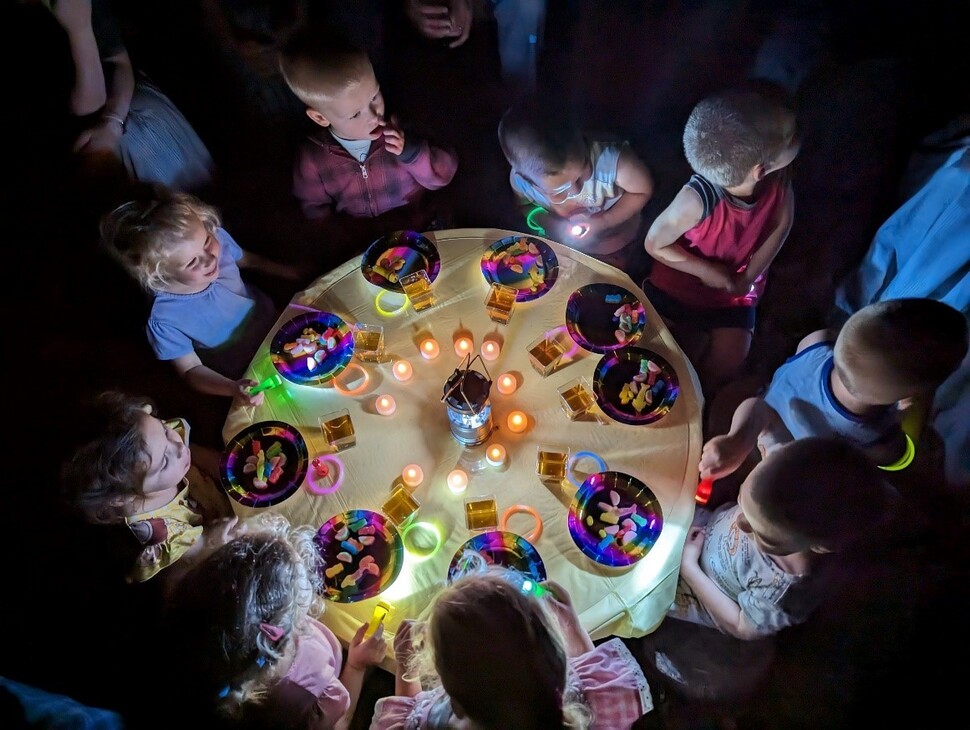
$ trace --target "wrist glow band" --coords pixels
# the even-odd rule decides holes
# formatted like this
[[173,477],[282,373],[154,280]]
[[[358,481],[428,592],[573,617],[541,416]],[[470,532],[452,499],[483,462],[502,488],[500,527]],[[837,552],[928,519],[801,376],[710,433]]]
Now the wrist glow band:
[[[368,386],[370,377],[368,372],[363,367],[356,363],[351,362],[345,369],[339,378],[334,378],[332,382],[334,389],[343,395],[352,396],[358,395],[364,392]],[[339,380],[343,378],[353,370],[359,370],[363,377],[361,384],[353,388],[346,388],[340,385]]]
[[[418,561],[423,561],[437,553],[442,543],[441,531],[431,522],[413,522],[405,527],[402,533],[402,538],[406,551]],[[427,538],[428,545],[418,543],[423,538]]]
[[538,224],[534,222],[534,217],[540,213],[546,213],[547,211],[541,206],[537,206],[527,214],[525,220],[528,227],[531,230],[542,236],[546,236],[546,230]]
[[502,531],[507,531],[507,524],[510,518],[516,514],[526,514],[530,515],[534,518],[536,525],[530,532],[523,536],[529,543],[535,543],[541,537],[543,529],[543,523],[541,518],[535,509],[527,505],[517,504],[506,509],[501,518],[499,528]]
[[391,317],[398,316],[406,310],[410,303],[408,298],[402,294],[403,302],[394,309],[390,309],[386,308],[382,305],[382,301],[385,296],[391,294],[398,294],[387,290],[382,290],[375,298],[375,308],[380,315],[387,317]]
[[590,451],[580,451],[573,455],[569,460],[567,464],[567,477],[570,482],[578,488],[582,486],[583,482],[577,479],[574,473],[574,469],[577,462],[582,459],[587,458],[593,460],[598,468],[599,472],[607,471],[607,465],[604,459],[594,452]]
[[904,433],[906,444],[905,451],[901,458],[892,464],[884,465],[880,465],[879,468],[886,471],[899,471],[905,468],[911,464],[915,457],[915,444],[909,435]]
[[[314,467],[308,468],[306,483],[307,489],[314,494],[323,496],[331,494],[337,491],[342,484],[344,473],[343,463],[334,455],[324,454],[314,458],[328,466],[328,476],[318,476]],[[327,486],[321,485],[321,481],[332,478],[333,483]]]

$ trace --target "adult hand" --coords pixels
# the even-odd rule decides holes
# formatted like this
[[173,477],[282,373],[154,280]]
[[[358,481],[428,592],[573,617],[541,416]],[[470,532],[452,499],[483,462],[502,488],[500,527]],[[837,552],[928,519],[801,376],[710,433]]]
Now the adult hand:
[[473,16],[471,0],[452,0],[450,6],[446,4],[441,5],[430,3],[425,0],[405,0],[406,13],[414,26],[421,34],[430,39],[456,38],[449,44],[449,48],[455,48],[465,43],[470,33]]
[[698,468],[702,479],[717,479],[732,473],[738,469],[748,456],[749,448],[731,435],[720,435],[712,438],[703,446],[702,453]]
[[733,274],[723,265],[708,262],[704,269],[698,276],[705,285],[713,289],[726,291],[732,294],[735,285]]
[[91,23],[92,9],[91,0],[57,0],[50,8],[51,12],[63,28],[70,33],[90,27]]
[[386,651],[386,641],[384,637],[384,626],[383,621],[371,636],[365,638],[368,623],[361,624],[349,646],[347,663],[349,668],[359,671],[363,671],[369,666],[379,664],[384,658]]
[[384,120],[382,132],[384,137],[385,147],[389,152],[395,155],[400,155],[403,151],[405,143],[405,135],[403,131],[400,127],[396,116],[391,116],[390,121]]

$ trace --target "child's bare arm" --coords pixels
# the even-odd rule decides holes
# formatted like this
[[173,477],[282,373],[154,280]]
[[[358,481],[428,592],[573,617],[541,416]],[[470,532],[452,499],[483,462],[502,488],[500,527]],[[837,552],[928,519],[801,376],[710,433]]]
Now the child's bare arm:
[[732,419],[730,431],[726,434],[713,437],[703,447],[699,468],[701,479],[717,479],[732,473],[739,468],[758,443],[759,435],[773,426],[778,417],[774,410],[761,397],[753,397],[745,400],[737,408]]
[[591,225],[599,230],[604,231],[617,227],[640,213],[652,196],[654,187],[652,176],[646,166],[634,152],[627,147],[621,151],[617,164],[616,185],[623,190],[623,196],[609,209],[591,217]]
[[786,194],[785,204],[781,207],[775,228],[760,247],[756,250],[744,271],[735,275],[736,282],[735,291],[739,296],[749,291],[753,283],[765,272],[779,252],[790,232],[792,224],[794,211],[794,197],[790,184]]
[[712,288],[727,290],[734,285],[731,274],[725,266],[707,261],[690,253],[682,245],[676,245],[681,239],[684,233],[694,227],[700,222],[703,212],[702,202],[697,194],[688,187],[683,187],[668,207],[657,218],[650,227],[644,242],[645,250],[655,259],[673,268],[698,277],[706,285]]
[[265,393],[250,395],[249,388],[258,384],[255,380],[247,379],[234,381],[204,365],[201,361],[197,353],[193,352],[187,355],[177,358],[172,361],[179,375],[188,382],[191,387],[199,392],[207,394],[237,398],[247,405],[261,405]]
[[360,697],[365,673],[368,667],[379,664],[385,655],[386,651],[386,641],[383,637],[384,629],[383,622],[379,625],[375,633],[365,638],[368,623],[364,623],[359,627],[348,648],[347,660],[340,675],[340,681],[348,691],[351,701],[349,708],[334,726],[338,730],[345,730],[349,728]]

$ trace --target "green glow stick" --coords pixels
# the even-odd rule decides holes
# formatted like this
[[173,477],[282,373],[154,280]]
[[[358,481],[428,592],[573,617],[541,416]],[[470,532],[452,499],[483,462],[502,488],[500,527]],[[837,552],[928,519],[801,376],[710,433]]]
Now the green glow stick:
[[278,374],[273,374],[261,382],[257,385],[250,388],[249,393],[251,395],[255,395],[262,392],[276,387],[282,384],[282,377]]

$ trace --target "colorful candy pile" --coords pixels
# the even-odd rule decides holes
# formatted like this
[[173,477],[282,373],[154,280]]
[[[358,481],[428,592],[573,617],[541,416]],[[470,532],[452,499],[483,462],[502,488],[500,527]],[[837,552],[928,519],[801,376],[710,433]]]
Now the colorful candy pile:
[[306,327],[295,341],[285,343],[282,348],[289,356],[296,358],[304,355],[308,356],[306,361],[307,369],[311,371],[315,369],[318,363],[322,362],[336,347],[340,337],[340,331],[333,327],[328,327],[321,335],[312,327]]
[[406,264],[406,259],[391,252],[387,252],[372,268],[373,271],[382,276],[390,283],[398,283],[400,272]]
[[[598,531],[601,541],[597,547],[599,551],[604,551],[614,542],[623,549],[630,550],[635,548],[638,529],[649,526],[647,520],[637,512],[637,507],[634,503],[626,507],[619,507],[620,495],[614,490],[609,490],[610,503],[600,501],[596,505],[602,510],[599,519],[608,525]],[[592,528],[595,519],[590,515],[586,517],[586,524]]]
[[[335,555],[338,561],[324,570],[327,579],[332,580],[341,574],[346,572],[339,585],[341,590],[360,586],[362,580],[369,574],[379,578],[381,573],[381,568],[372,555],[366,553],[367,548],[375,544],[379,532],[386,542],[391,542],[394,538],[383,524],[374,524],[363,518],[342,526],[334,535],[343,549]],[[355,559],[358,567],[352,572],[348,572],[352,569]],[[328,587],[328,592],[337,593],[336,589]]]
[[243,469],[244,474],[254,474],[253,481],[253,488],[262,490],[276,483],[282,475],[284,466],[286,462],[286,455],[282,453],[282,444],[278,441],[273,442],[264,452],[261,446],[261,442],[257,439],[253,439],[251,443],[253,453],[247,457]]
[[503,264],[511,271],[521,275],[525,270],[518,257],[528,253],[534,257],[533,264],[528,270],[528,275],[530,279],[530,289],[534,292],[543,284],[545,277],[544,261],[537,246],[526,239],[520,237],[512,245],[505,249],[495,257],[496,264]]
[[666,382],[657,376],[662,372],[661,366],[646,358],[641,358],[639,371],[629,383],[625,383],[619,394],[620,401],[624,405],[631,404],[640,413],[648,406],[652,405],[655,398],[659,397],[666,386]]

